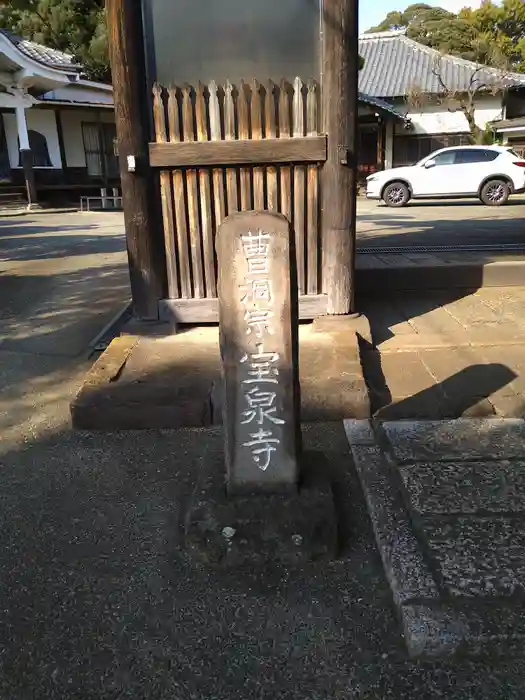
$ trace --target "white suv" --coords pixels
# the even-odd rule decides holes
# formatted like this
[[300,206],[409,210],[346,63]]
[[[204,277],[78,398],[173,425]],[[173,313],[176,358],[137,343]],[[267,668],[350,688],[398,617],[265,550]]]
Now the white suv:
[[479,197],[484,204],[491,206],[500,206],[507,202],[511,194],[525,191],[525,160],[514,152],[511,148],[499,146],[462,146],[442,149],[431,154],[413,166],[395,168],[376,173],[367,178],[367,197],[371,199],[383,199],[387,206],[398,207],[406,205],[411,198],[446,198]]

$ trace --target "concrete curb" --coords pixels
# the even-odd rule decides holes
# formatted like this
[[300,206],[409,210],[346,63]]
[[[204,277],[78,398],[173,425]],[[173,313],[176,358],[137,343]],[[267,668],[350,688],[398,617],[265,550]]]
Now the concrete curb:
[[104,338],[115,334],[115,332],[124,316],[129,312],[132,307],[132,302],[130,299],[110,320],[89,343],[88,347],[93,350],[97,350],[97,346]]
[[54,214],[71,213],[80,212],[79,207],[62,207],[64,208],[34,209],[28,209],[9,211],[0,211],[0,218],[8,218],[21,217],[36,214],[40,215],[43,214]]
[[391,267],[387,266],[375,268],[368,267],[360,268],[358,263],[356,271],[356,287],[358,296],[368,295],[389,294],[393,292],[423,290],[427,292],[446,289],[477,289],[485,287],[509,287],[525,285],[525,257],[524,260],[500,261],[483,263],[479,262],[451,264],[432,266]]
[[460,653],[474,654],[491,653],[505,655],[521,651],[525,638],[525,623],[520,607],[513,611],[506,601],[469,600],[461,602],[443,594],[427,562],[404,501],[402,491],[388,453],[382,446],[383,438],[381,428],[375,429],[369,420],[345,420],[344,426],[357,472],[363,489],[378,548],[401,622],[408,651],[412,658],[422,657],[436,659]]
[[[109,346],[93,365],[88,372],[82,384],[70,405],[70,410],[73,427],[81,429],[95,429],[99,427],[100,419],[97,415],[98,411],[103,410],[103,406],[98,406],[98,400],[106,386],[117,379],[132,351],[139,340],[138,336],[125,335],[113,340]],[[92,400],[96,397],[97,401]]]
[[[344,426],[356,468],[363,488],[377,543],[385,570],[402,623],[406,643],[411,657],[427,656],[432,657],[455,652],[461,643],[464,633],[459,621],[444,615],[435,604],[439,602],[439,589],[425,561],[405,510],[401,497],[369,421],[357,420],[345,420]],[[413,605],[412,601],[425,601],[427,605]]]

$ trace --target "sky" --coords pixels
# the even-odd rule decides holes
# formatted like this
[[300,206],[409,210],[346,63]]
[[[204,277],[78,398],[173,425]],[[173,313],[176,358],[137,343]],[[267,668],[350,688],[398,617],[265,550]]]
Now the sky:
[[[360,0],[360,32],[365,31],[372,26],[379,24],[388,12],[395,10],[403,10],[408,6],[414,3],[417,0]],[[465,6],[476,8],[480,6],[482,0],[442,0],[439,2],[434,2],[430,0],[424,0],[428,5],[438,6],[453,12],[457,12]]]

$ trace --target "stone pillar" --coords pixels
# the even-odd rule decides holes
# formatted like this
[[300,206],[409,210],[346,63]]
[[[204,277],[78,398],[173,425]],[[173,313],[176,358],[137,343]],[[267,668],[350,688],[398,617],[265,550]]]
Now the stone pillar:
[[243,212],[228,216],[219,228],[216,242],[219,272],[219,294],[220,341],[225,395],[223,417],[226,445],[227,488],[230,493],[242,491],[295,491],[298,486],[298,461],[300,450],[298,357],[298,305],[293,232],[287,219],[283,215],[266,212]]
[[33,166],[33,158],[30,146],[25,112],[26,108],[23,104],[16,107],[16,116],[21,162],[23,168],[26,186],[28,203],[28,209],[37,205],[37,196],[36,189]]

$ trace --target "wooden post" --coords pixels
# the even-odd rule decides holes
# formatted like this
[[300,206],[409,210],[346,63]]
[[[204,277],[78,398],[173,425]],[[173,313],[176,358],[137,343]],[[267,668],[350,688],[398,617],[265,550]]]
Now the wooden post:
[[113,82],[116,126],[119,152],[123,204],[132,294],[135,313],[140,319],[158,319],[158,301],[163,298],[166,286],[166,273],[162,229],[158,212],[160,204],[148,159],[149,123],[147,113],[151,90],[147,92],[140,3],[135,0],[105,0],[109,40],[109,51]]
[[55,109],[54,112],[56,126],[59,149],[61,161],[62,177],[62,181],[64,184],[68,184],[67,171],[67,163],[66,154],[63,131],[61,115],[59,109]]
[[358,86],[358,0],[324,0],[323,6],[322,85],[322,109],[323,129],[327,135],[328,147],[327,160],[322,170],[321,214],[322,256],[322,290],[328,297],[328,314],[346,315],[354,310],[356,212]]
[[377,142],[377,170],[384,170],[385,158],[385,133],[386,131],[384,119],[380,117],[378,121]]
[[25,105],[18,105],[15,110],[17,125],[19,147],[20,149],[20,163],[23,169],[26,186],[27,200],[29,209],[33,207],[37,206],[37,196],[34,172],[33,167],[33,157],[30,145],[26,117],[26,109]]

